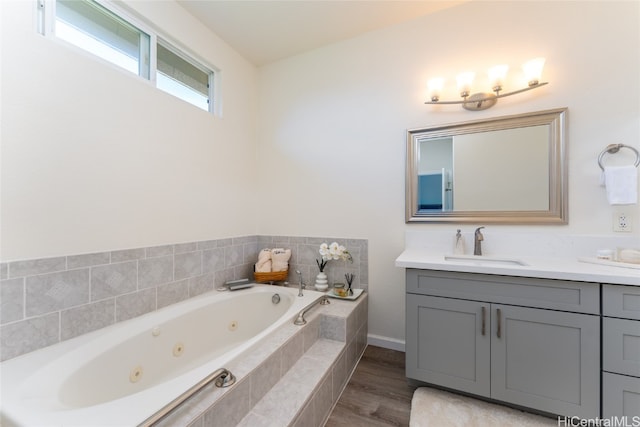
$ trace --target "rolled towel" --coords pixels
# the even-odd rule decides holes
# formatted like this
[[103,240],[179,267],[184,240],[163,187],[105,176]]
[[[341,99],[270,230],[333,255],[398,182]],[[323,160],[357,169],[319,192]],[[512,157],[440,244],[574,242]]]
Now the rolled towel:
[[621,262],[637,264],[640,264],[640,250],[632,249],[618,249],[618,255],[617,260]]
[[255,272],[259,272],[263,273],[267,272],[271,272],[272,266],[272,258],[271,260],[272,254],[271,249],[265,249],[260,250],[258,257],[258,261],[255,265]]
[[278,248],[271,251],[272,267],[272,272],[284,271],[288,270],[288,263],[291,256],[291,249],[286,249]]

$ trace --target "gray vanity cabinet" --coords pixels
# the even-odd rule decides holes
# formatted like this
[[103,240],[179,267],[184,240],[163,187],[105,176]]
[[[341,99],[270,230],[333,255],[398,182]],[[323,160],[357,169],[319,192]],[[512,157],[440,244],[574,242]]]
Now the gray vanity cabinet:
[[640,287],[615,285],[603,285],[603,418],[627,416],[630,423],[633,418],[640,419]]
[[[550,280],[439,271],[407,269],[407,309],[406,370],[408,378],[554,414],[596,419],[600,414],[600,340],[599,285]],[[576,312],[560,311],[560,306],[564,310],[570,307]]]
[[490,309],[490,304],[479,302],[411,294],[407,294],[407,330],[408,334],[406,342],[406,367],[407,377],[490,398],[490,339],[488,314]]
[[496,326],[492,335],[491,370],[492,381],[491,398],[559,415],[576,416],[583,418],[597,418],[599,414],[599,404],[600,396],[598,372],[600,364],[599,350],[600,344],[600,320],[597,316],[512,306],[494,305],[493,314]]

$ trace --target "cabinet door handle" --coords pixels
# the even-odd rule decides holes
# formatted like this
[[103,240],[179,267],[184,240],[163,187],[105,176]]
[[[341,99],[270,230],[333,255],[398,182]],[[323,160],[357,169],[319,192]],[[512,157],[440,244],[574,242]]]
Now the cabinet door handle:
[[483,306],[481,309],[482,322],[481,329],[481,335],[484,336],[485,334],[486,323],[485,319],[486,315],[486,308]]
[[500,338],[501,338],[501,309],[497,308],[499,309],[496,309],[497,317],[497,337]]

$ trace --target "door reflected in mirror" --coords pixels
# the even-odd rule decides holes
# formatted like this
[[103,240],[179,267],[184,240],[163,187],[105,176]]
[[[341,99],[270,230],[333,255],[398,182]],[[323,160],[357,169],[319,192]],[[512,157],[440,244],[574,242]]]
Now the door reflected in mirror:
[[564,117],[566,109],[553,110],[472,122],[417,129],[408,131],[406,211],[407,222],[453,222],[534,223],[566,223],[566,176],[564,132]]

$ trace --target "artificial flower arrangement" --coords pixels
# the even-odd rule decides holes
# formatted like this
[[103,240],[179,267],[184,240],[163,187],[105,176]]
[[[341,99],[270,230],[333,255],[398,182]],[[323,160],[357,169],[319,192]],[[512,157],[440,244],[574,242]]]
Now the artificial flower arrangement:
[[323,243],[320,245],[319,252],[321,256],[321,260],[316,259],[316,262],[319,268],[320,272],[323,272],[326,265],[330,260],[341,260],[353,262],[353,258],[344,245],[340,245],[336,242],[332,242],[330,245]]

